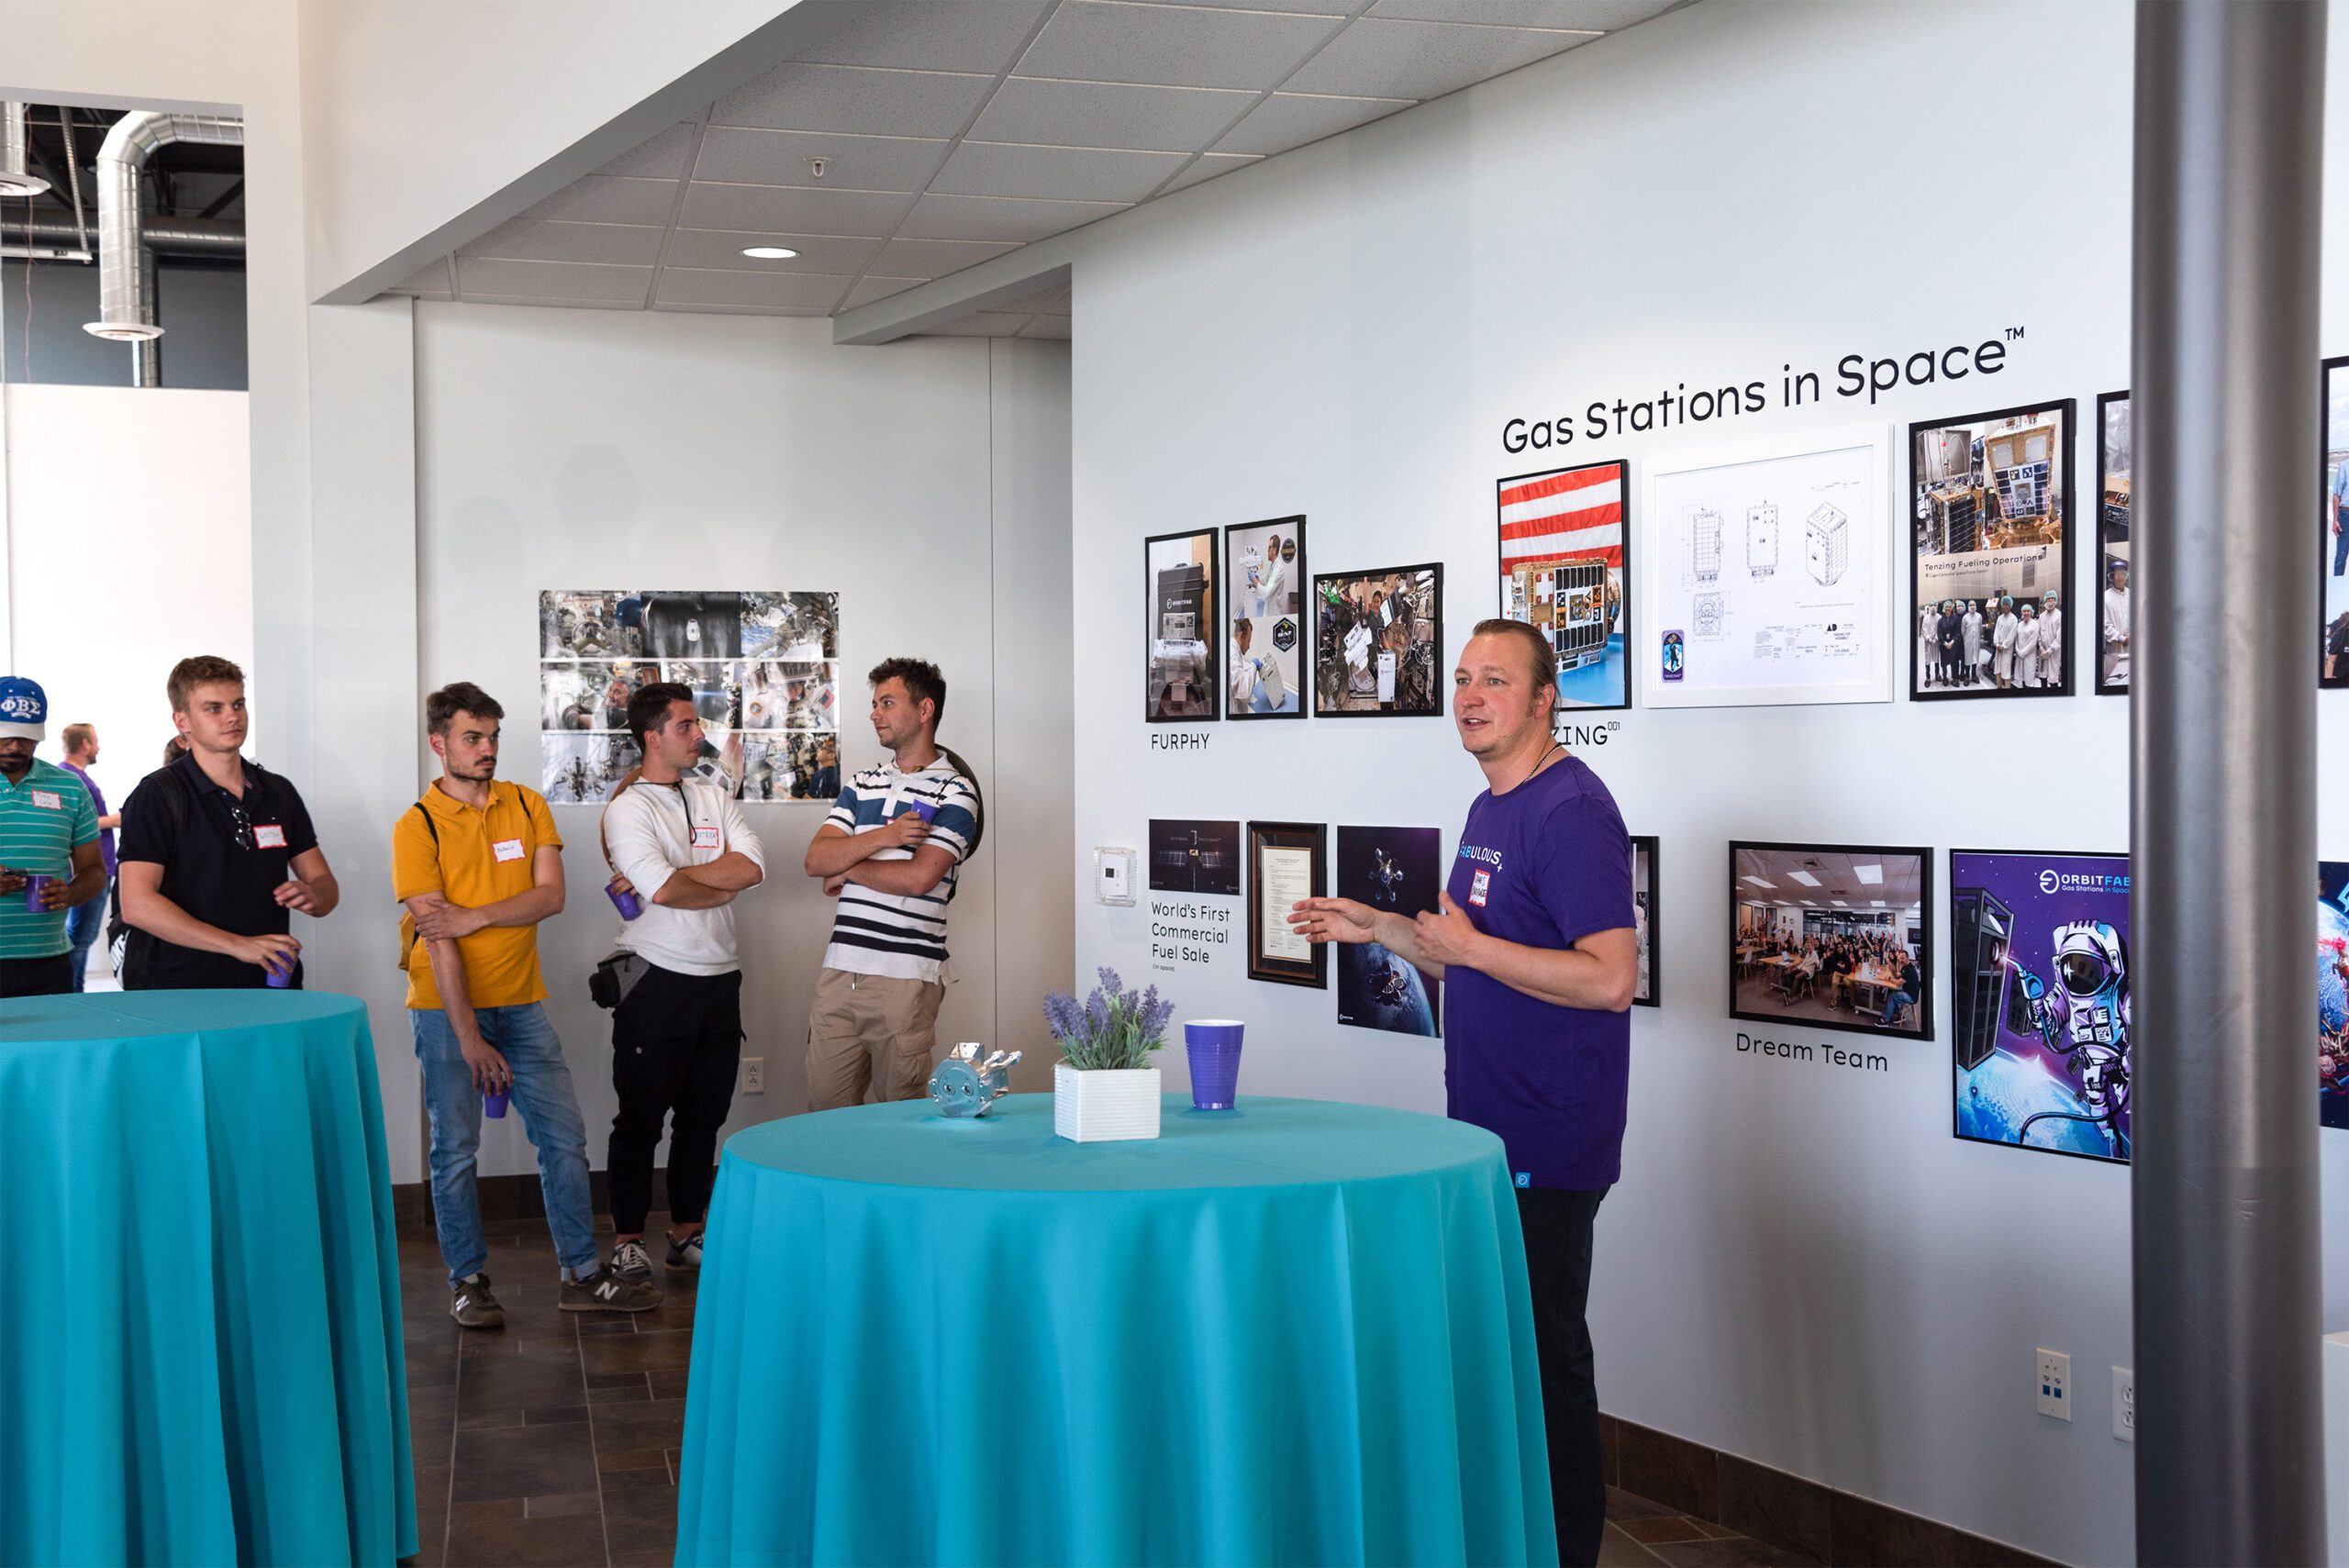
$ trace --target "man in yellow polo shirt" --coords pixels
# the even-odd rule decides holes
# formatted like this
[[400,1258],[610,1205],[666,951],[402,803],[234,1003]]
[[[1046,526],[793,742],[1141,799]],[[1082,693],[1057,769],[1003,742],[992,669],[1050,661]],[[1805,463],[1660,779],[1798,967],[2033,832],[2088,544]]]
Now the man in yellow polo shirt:
[[400,817],[393,835],[395,895],[409,912],[403,926],[410,1016],[430,1120],[430,1172],[438,1236],[452,1288],[451,1316],[465,1328],[498,1328],[506,1314],[490,1291],[475,1177],[475,1159],[485,1097],[500,1116],[509,1095],[538,1155],[544,1203],[562,1273],[559,1306],[565,1311],[642,1311],[660,1305],[662,1292],[644,1282],[620,1278],[600,1263],[595,1236],[584,1128],[560,1040],[545,1018],[534,928],[563,907],[565,893],[560,839],[543,796],[524,785],[495,779],[503,708],[478,685],[459,682],[431,694],[425,706],[429,744],[445,771]]

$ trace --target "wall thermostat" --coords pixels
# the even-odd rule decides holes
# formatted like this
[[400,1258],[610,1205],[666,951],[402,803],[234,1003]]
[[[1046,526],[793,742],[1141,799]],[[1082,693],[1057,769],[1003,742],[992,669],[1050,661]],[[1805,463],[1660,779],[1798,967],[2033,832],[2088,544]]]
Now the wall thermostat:
[[1136,900],[1135,891],[1138,853],[1131,848],[1101,847],[1096,849],[1094,885],[1097,902],[1104,905],[1132,906]]

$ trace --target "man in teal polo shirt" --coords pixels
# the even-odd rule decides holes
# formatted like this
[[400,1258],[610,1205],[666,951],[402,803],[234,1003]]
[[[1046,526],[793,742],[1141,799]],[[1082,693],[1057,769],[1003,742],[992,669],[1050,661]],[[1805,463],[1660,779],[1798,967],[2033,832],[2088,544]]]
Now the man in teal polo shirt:
[[66,909],[96,896],[105,881],[95,807],[86,790],[72,773],[34,757],[34,749],[45,737],[47,701],[41,687],[26,678],[0,678],[0,998],[70,993],[73,989],[71,943],[66,929]]

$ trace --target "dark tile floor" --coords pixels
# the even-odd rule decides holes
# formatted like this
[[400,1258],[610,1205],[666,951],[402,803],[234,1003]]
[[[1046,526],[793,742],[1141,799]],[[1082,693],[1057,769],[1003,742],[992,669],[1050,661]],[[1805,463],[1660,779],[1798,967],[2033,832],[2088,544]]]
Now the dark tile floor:
[[[463,1332],[449,1318],[444,1266],[429,1236],[403,1234],[400,1248],[411,1424],[422,1568],[491,1565],[669,1564],[673,1560],[683,1415],[695,1300],[693,1273],[663,1277],[655,1240],[656,1278],[670,1294],[659,1310],[637,1315],[561,1313],[557,1307],[558,1270],[543,1219],[488,1221],[489,1276],[508,1317],[504,1329]],[[1609,1568],[1738,1568],[1742,1565],[1806,1565],[1811,1562],[1609,1486],[1609,1523],[1600,1562]],[[608,1252],[610,1220],[599,1216],[599,1231]],[[653,1216],[651,1235],[665,1229],[666,1216]]]

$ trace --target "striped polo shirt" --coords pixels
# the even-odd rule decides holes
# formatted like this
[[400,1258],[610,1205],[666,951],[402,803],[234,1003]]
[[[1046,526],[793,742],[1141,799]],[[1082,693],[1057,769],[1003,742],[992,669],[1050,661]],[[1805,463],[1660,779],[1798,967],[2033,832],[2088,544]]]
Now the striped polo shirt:
[[[97,840],[97,815],[88,793],[78,779],[61,768],[36,758],[24,776],[14,784],[0,774],[0,868],[63,879],[71,876],[72,850]],[[0,895],[0,959],[51,958],[71,951],[64,910],[39,913],[28,909],[23,891]]]
[[[939,982],[947,957],[945,916],[977,824],[977,795],[972,784],[941,754],[924,769],[902,772],[893,760],[855,773],[825,821],[854,835],[875,831],[918,800],[937,808],[922,847],[938,846],[950,851],[953,861],[931,894],[911,896],[889,895],[851,882],[842,888],[823,966],[847,973]],[[873,862],[911,860],[915,851],[900,848],[872,856]]]

